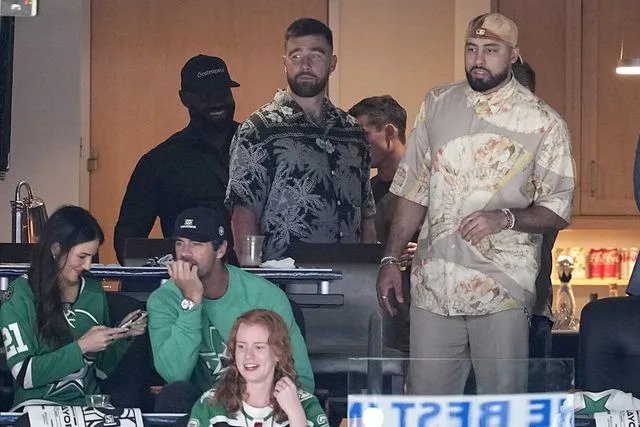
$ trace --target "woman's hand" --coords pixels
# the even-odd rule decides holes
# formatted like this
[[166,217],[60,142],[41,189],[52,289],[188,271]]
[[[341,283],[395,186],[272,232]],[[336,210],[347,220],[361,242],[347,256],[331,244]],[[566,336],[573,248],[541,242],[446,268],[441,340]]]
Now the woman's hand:
[[291,379],[287,377],[283,377],[274,385],[274,396],[280,406],[286,414],[289,420],[289,425],[292,427],[307,427],[306,415],[298,397],[298,391],[295,385]]
[[123,337],[128,331],[122,328],[110,328],[102,325],[98,325],[91,328],[81,337],[77,341],[80,348],[83,354],[103,351],[116,340]]
[[[128,330],[125,334],[120,337],[122,338],[127,338],[137,336],[144,334],[147,326],[147,317],[146,313],[141,313],[145,316],[131,323],[123,329]],[[126,325],[130,319],[138,315],[143,310],[139,309],[133,311],[123,318],[119,325]]]

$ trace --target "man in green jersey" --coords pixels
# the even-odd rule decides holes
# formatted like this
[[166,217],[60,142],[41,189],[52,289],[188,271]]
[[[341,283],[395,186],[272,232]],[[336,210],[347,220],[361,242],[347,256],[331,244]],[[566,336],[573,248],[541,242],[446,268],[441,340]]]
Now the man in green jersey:
[[229,216],[225,211],[199,207],[186,210],[178,216],[174,229],[176,261],[168,267],[171,279],[151,294],[147,303],[149,315],[149,328],[155,368],[168,384],[157,397],[155,406],[157,411],[188,412],[195,401],[206,390],[210,389],[221,376],[227,362],[226,343],[232,326],[237,317],[250,310],[258,308],[273,310],[283,318],[289,329],[296,371],[304,388],[310,392],[314,392],[314,380],[304,340],[294,319],[290,304],[284,292],[270,282],[225,263],[230,226]]

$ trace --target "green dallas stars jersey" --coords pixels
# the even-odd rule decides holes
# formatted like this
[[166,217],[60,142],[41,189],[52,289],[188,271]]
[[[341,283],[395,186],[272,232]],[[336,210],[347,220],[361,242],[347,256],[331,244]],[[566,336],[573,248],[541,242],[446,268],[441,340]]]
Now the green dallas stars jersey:
[[121,340],[111,345],[104,352],[82,354],[76,340],[92,327],[98,325],[110,326],[106,297],[99,282],[83,278],[77,301],[65,309],[65,314],[73,342],[55,349],[37,336],[36,305],[26,275],[14,280],[10,286],[10,293],[5,302],[0,305],[0,324],[8,365],[13,375],[15,396],[14,406],[32,400],[44,400],[60,404],[75,405],[85,405],[85,395],[98,393],[97,378],[103,378],[115,368],[129,345],[128,340]]
[[[192,409],[189,422],[188,427],[280,427],[290,426],[288,420],[281,423],[274,421],[271,408],[254,408],[243,402],[243,409],[235,414],[228,414],[219,403],[211,404],[209,401],[215,391],[213,389],[204,393],[202,397],[195,403]],[[299,389],[298,396],[306,415],[308,427],[330,427],[327,418],[317,398],[309,393]]]

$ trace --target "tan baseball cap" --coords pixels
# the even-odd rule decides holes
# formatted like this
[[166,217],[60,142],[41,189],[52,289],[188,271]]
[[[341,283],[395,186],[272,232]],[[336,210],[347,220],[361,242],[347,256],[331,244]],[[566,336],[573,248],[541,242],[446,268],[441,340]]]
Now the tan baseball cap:
[[497,13],[489,13],[478,16],[471,20],[467,28],[466,38],[483,38],[490,39],[502,42],[513,48],[517,47],[518,33],[517,25],[512,20],[501,14]]

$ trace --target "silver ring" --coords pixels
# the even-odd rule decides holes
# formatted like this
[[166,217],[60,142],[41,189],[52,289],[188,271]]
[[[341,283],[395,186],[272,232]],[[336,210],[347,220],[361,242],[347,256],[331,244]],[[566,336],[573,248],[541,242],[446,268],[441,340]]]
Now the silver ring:
[[386,299],[389,297],[385,296],[381,296],[382,299]]

